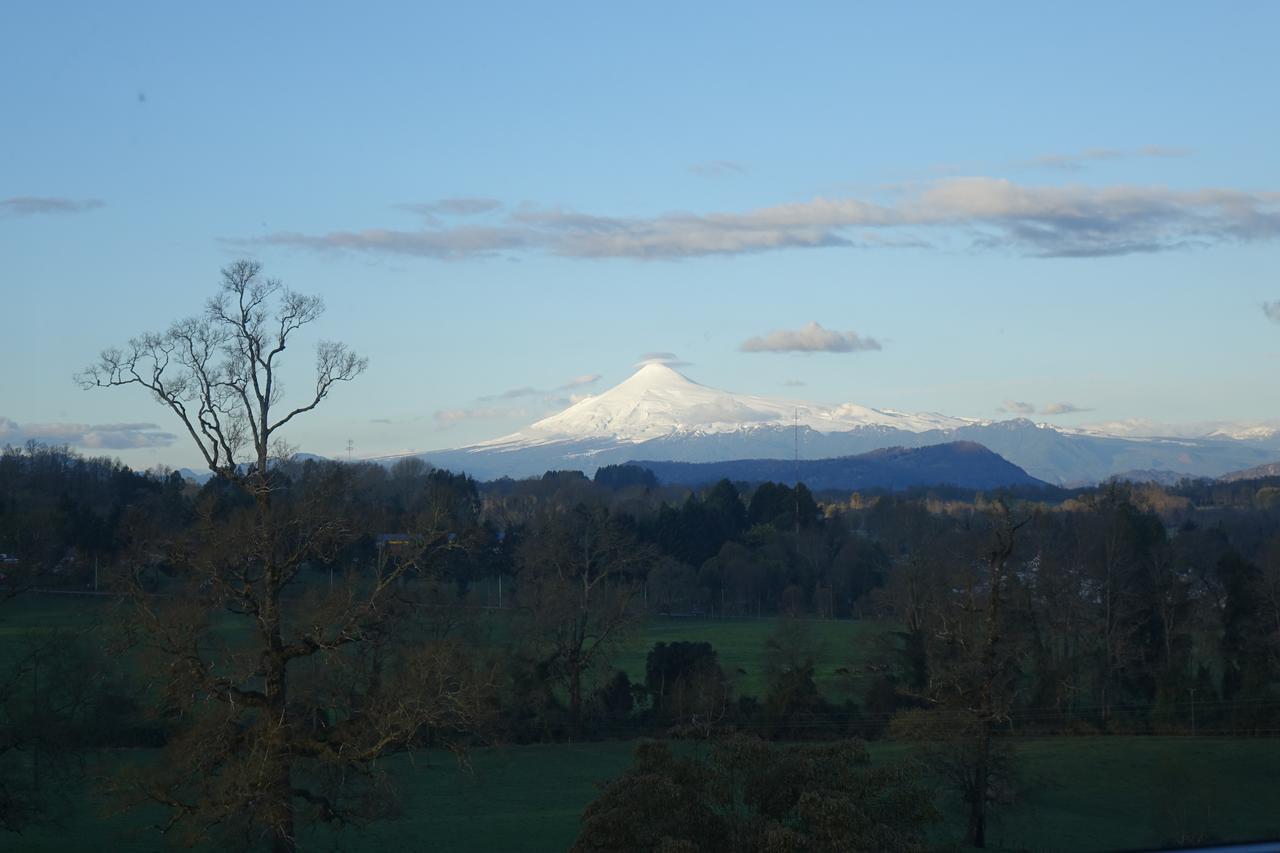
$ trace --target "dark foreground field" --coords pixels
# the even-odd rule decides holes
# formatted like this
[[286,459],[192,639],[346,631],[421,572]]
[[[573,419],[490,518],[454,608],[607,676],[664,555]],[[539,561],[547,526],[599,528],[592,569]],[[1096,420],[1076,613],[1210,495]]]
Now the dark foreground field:
[[[1027,740],[1017,747],[1023,779],[1019,797],[994,827],[992,850],[1098,850],[1146,848],[1187,843],[1280,837],[1280,787],[1275,784],[1280,758],[1280,741],[1212,738],[1094,737]],[[466,771],[446,756],[419,756],[414,764],[400,758],[395,765],[404,786],[404,816],[366,829],[313,833],[303,839],[303,849],[360,853],[430,849],[446,851],[563,851],[574,839],[581,811],[600,783],[626,766],[633,744],[618,741],[476,750]],[[62,825],[31,829],[20,837],[0,836],[0,848],[31,851],[82,849],[146,851],[173,849],[145,827],[143,814],[101,816],[84,796],[71,796]],[[957,843],[963,829],[955,819],[937,828],[936,840],[943,848]],[[120,761],[146,759],[137,754],[99,759],[90,771],[107,775]],[[872,744],[874,761],[891,761],[905,753],[901,746]]]
[[[1192,843],[1280,837],[1280,789],[1275,768],[1280,767],[1280,740],[1111,736],[1024,740],[1017,745],[1021,778],[1017,799],[997,820],[990,837],[994,850],[1092,850],[1145,848]],[[402,818],[360,830],[318,831],[302,839],[304,850],[345,851],[564,851],[576,835],[580,814],[601,783],[619,773],[629,762],[634,742],[611,741],[480,749],[472,753],[469,768],[460,769],[451,757],[438,754],[394,758],[391,762],[404,793]],[[108,813],[97,787],[69,788],[60,802],[58,825],[30,828],[20,836],[0,832],[0,850],[55,851],[78,849],[156,851],[174,848],[147,826],[157,815]],[[724,620],[672,617],[647,619],[614,661],[636,680],[643,680],[645,652],[657,641],[702,640],[711,641],[740,693],[759,696],[763,681],[763,648],[779,620]],[[805,623],[820,651],[815,677],[823,693],[836,703],[857,695],[867,675],[864,666],[886,626],[875,622],[815,621]],[[101,637],[92,628],[108,618],[108,601],[62,596],[24,596],[21,607],[9,608],[0,627],[0,657],[17,652],[35,637],[55,631]],[[146,750],[90,756],[86,774],[101,781],[126,762],[150,760]],[[941,847],[954,846],[963,835],[958,809],[949,809],[947,822],[936,828],[935,839]],[[874,762],[891,762],[907,754],[906,746],[879,742],[870,745]]]
[[[712,644],[737,693],[759,697],[764,693],[764,654],[766,641],[785,620],[777,618],[728,618],[653,616],[643,620],[637,630],[627,637],[611,665],[627,672],[634,682],[644,682],[646,656],[656,642],[704,641]],[[29,642],[56,632],[90,637],[92,642],[103,643],[122,605],[105,596],[27,593],[0,614],[0,663],[23,652]],[[869,676],[864,666],[878,651],[878,638],[890,629],[884,622],[810,619],[801,621],[816,654],[814,680],[828,700],[839,702],[857,697],[864,689]],[[480,617],[499,641],[507,634],[506,626],[514,610],[490,610]]]

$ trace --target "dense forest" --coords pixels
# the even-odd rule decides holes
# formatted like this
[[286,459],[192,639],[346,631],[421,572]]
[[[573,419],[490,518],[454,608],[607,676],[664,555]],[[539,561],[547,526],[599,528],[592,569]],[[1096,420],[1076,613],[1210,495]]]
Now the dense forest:
[[[1042,496],[929,492],[813,496],[804,485],[719,483],[702,491],[660,486],[645,469],[625,466],[482,483],[409,459],[390,465],[283,460],[270,465],[282,576],[278,602],[288,634],[259,648],[239,635],[261,618],[263,577],[253,544],[253,497],[222,477],[198,486],[169,471],[136,472],[111,460],[35,444],[0,454],[0,547],[6,554],[3,615],[16,613],[35,595],[111,599],[115,614],[88,634],[58,632],[6,654],[3,680],[4,824],[17,828],[40,813],[31,785],[31,756],[42,751],[46,776],[71,767],[77,751],[118,746],[165,746],[166,771],[120,783],[112,796],[166,803],[191,833],[207,832],[211,799],[220,825],[243,833],[256,820],[229,782],[247,757],[226,740],[262,725],[263,655],[280,654],[292,679],[287,708],[300,811],[320,820],[373,818],[387,809],[387,784],[374,760],[389,750],[641,735],[720,740],[735,732],[774,741],[898,738],[914,741],[970,804],[972,838],[1001,791],[1001,740],[1007,733],[1275,733],[1280,721],[1280,504],[1276,482],[1185,483],[1173,488],[1122,483]],[[786,616],[764,651],[763,691],[739,691],[742,673],[720,664],[714,643],[674,641],[650,649],[642,682],[615,666],[620,644],[645,615],[727,618]],[[858,620],[883,626],[873,649],[848,649],[850,694],[836,702],[816,682],[813,620]],[[760,762],[800,760],[740,744],[723,755]],[[616,816],[586,821],[583,849],[596,849],[587,828],[617,833]],[[651,753],[656,772],[692,773],[666,753]],[[212,713],[209,699],[220,694],[233,713]]]

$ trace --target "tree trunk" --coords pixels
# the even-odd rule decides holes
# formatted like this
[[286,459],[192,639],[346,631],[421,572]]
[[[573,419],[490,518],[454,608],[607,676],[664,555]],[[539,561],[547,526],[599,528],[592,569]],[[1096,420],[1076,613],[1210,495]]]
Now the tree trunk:
[[268,795],[273,853],[294,853],[297,847],[293,804],[292,763],[289,746],[287,663],[284,653],[280,600],[284,579],[275,560],[269,474],[266,466],[265,446],[259,454],[262,465],[259,469],[256,499],[259,545],[263,562],[264,593],[261,608],[260,627],[266,647],[263,654],[264,690],[266,701],[264,725],[278,727],[272,740],[273,764]]
[[971,798],[968,831],[968,840],[971,845],[980,849],[985,847],[986,804],[989,785],[990,725],[987,720],[983,720],[979,746],[979,753],[975,769],[975,789]]
[[581,667],[577,660],[572,660],[570,664],[569,682],[571,722],[574,734],[580,733],[581,723],[581,682],[582,678]]
[[273,840],[272,847],[273,853],[296,853],[297,847],[292,797],[291,770],[287,761],[282,761],[275,786],[277,790],[276,796],[279,813],[273,832]]

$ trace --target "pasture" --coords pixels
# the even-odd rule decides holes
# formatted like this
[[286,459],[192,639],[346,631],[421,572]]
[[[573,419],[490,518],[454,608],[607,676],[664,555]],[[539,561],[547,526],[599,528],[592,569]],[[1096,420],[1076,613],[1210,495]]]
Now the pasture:
[[[1030,739],[1019,743],[1017,753],[1022,779],[1017,800],[995,820],[991,837],[993,850],[1092,851],[1280,837],[1280,789],[1275,784],[1275,767],[1280,765],[1280,740],[1132,737]],[[392,849],[458,851],[564,851],[576,835],[580,811],[594,797],[599,783],[620,772],[628,763],[633,744],[623,741],[486,748],[472,753],[469,768],[460,768],[449,756],[434,754],[394,760],[403,791],[403,813],[400,819],[343,831],[315,830],[302,838],[304,850],[370,853]],[[33,828],[18,837],[0,835],[0,848],[51,853],[93,841],[96,847],[133,853],[173,849],[162,837],[146,829],[147,816],[139,813],[107,815],[91,788],[68,797],[61,825]],[[941,848],[957,844],[963,832],[958,810],[951,809],[933,836]],[[145,759],[144,755],[102,755],[90,765],[90,774],[104,778],[119,761]],[[873,762],[895,761],[907,752],[901,745],[875,743],[870,746]]]
[[[1017,757],[1020,775],[1016,799],[996,820],[990,835],[993,850],[1105,850],[1280,837],[1280,786],[1275,786],[1275,768],[1280,765],[1280,739],[1093,736],[1018,740]],[[303,849],[358,853],[394,849],[559,851],[566,849],[575,836],[581,811],[604,781],[619,773],[629,762],[634,742],[616,740],[475,749],[466,768],[445,754],[423,753],[388,760],[403,792],[401,818],[361,829],[315,830],[303,839]],[[58,797],[58,823],[30,828],[20,836],[0,834],[0,849],[55,852],[91,842],[102,849],[157,852],[173,845],[147,828],[154,817],[141,812],[110,814],[101,793],[102,784],[125,762],[150,760],[149,750],[99,752],[88,757],[85,782],[75,781]],[[626,640],[613,664],[642,682],[646,653],[656,641],[710,641],[740,692],[753,696],[762,692],[766,642],[781,620],[650,617]],[[0,659],[12,659],[38,638],[57,632],[89,632],[113,618],[112,602],[104,597],[38,595],[21,597],[0,611]],[[808,646],[816,651],[818,684],[832,702],[854,697],[865,687],[866,667],[888,627],[881,623],[809,620],[803,623]],[[940,846],[956,845],[962,833],[959,808],[947,808],[947,819],[933,834]],[[871,743],[873,762],[895,761],[910,751],[900,743]],[[506,615],[490,612],[496,624]]]

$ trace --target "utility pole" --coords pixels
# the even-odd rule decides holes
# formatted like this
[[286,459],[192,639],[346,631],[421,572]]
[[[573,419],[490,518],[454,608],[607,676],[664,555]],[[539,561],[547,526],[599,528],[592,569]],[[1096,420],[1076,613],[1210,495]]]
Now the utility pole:
[[1191,711],[1192,737],[1196,736],[1195,696],[1196,687],[1190,688],[1191,700]]

